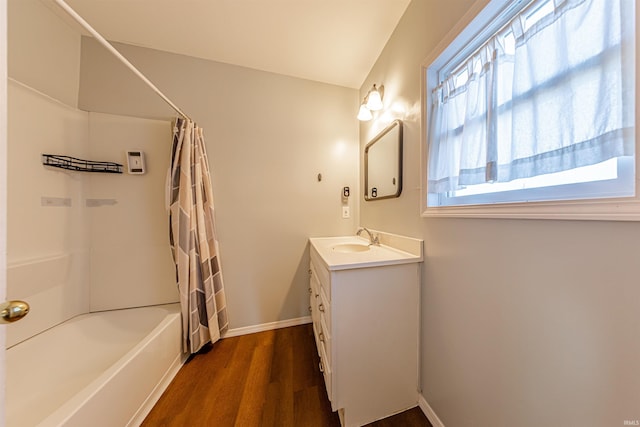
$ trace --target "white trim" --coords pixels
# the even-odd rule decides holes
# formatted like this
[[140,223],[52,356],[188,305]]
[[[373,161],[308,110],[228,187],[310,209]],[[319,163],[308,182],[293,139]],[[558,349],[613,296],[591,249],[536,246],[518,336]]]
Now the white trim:
[[448,217],[471,218],[500,218],[523,219],[586,220],[635,221],[640,221],[640,201],[636,198],[627,201],[616,199],[587,202],[581,201],[540,202],[506,204],[502,205],[439,207],[431,207],[422,213],[422,217]]
[[[475,18],[483,11],[490,1],[491,0],[476,0],[463,16],[435,47],[425,59],[422,64],[424,69],[427,69],[442,53],[446,48],[457,39]],[[475,36],[469,33],[466,37],[466,41],[468,42]]]
[[255,325],[244,327],[230,329],[220,338],[229,338],[248,334],[272,330],[288,327],[311,323],[312,321],[310,316],[303,317]]
[[[421,176],[420,207],[420,214],[424,217],[427,210],[427,201],[426,197],[427,181],[427,171],[428,153],[426,137],[428,123],[428,119],[430,112],[429,103],[425,103],[430,96],[428,92],[427,81],[437,80],[435,68],[431,66],[441,55],[445,50],[451,44],[464,33],[465,28],[468,28],[470,23],[485,9],[490,0],[476,0],[463,16],[427,56],[422,62],[421,81],[421,118],[420,155],[421,165],[420,172]],[[472,35],[467,35],[468,42],[472,37]],[[428,108],[423,108],[426,104]]]
[[444,425],[435,412],[430,406],[422,394],[419,394],[418,399],[418,405],[429,421],[433,427],[445,427]]

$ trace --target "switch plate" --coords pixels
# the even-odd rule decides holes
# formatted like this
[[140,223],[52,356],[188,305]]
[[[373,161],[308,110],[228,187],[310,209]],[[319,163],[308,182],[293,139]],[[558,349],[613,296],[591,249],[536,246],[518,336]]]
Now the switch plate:
[[350,210],[349,206],[343,206],[342,209],[342,218],[346,218],[344,219],[350,218]]

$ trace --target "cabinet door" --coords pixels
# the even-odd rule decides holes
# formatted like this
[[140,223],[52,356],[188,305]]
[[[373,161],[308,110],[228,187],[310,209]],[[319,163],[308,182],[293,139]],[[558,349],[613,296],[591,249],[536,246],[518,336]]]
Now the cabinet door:
[[331,302],[333,358],[332,362],[333,382],[333,397],[337,406],[345,409],[347,424],[360,425],[369,423],[415,405],[417,401],[418,366],[419,268],[417,264],[404,264],[339,271],[332,275],[333,297]]

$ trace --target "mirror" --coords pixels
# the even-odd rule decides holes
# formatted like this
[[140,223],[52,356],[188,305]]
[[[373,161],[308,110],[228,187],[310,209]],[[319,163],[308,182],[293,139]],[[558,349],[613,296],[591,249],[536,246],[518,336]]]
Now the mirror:
[[402,120],[395,120],[366,145],[364,152],[365,186],[365,200],[370,201],[399,197],[402,190],[403,129]]

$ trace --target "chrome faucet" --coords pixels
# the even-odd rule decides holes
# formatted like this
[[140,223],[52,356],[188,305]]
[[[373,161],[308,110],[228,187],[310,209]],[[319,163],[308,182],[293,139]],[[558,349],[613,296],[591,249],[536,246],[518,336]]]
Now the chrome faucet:
[[378,245],[380,244],[378,236],[374,236],[371,232],[371,231],[364,227],[362,227],[357,231],[356,235],[359,237],[363,230],[364,231],[369,235],[369,244],[372,245]]

